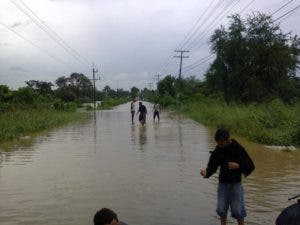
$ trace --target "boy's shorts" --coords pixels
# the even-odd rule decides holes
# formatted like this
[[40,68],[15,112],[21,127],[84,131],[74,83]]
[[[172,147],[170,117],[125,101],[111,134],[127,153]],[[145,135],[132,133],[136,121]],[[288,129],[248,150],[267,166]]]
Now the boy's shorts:
[[241,182],[238,182],[234,183],[219,183],[218,188],[218,193],[217,214],[221,217],[225,217],[227,216],[227,212],[230,205],[231,212],[231,216],[236,219],[242,219],[246,217],[246,213],[244,203],[244,195],[243,188]]

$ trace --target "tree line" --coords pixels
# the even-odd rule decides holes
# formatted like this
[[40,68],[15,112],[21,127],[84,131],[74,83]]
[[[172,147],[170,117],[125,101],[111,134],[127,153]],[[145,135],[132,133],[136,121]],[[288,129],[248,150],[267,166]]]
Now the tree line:
[[[35,106],[42,104],[51,103],[55,108],[62,109],[67,105],[72,105],[71,103],[78,105],[84,103],[93,102],[94,96],[94,88],[90,79],[82,73],[72,73],[69,77],[63,76],[56,79],[54,83],[46,81],[30,80],[25,82],[26,86],[18,88],[17,90],[12,90],[6,85],[0,85],[0,112],[4,112],[11,109],[16,106],[21,107]],[[115,90],[107,85],[101,90],[95,89],[95,99],[98,101],[109,101],[110,99],[125,98],[129,100],[138,97],[143,97],[145,94],[153,92],[146,88],[141,90],[134,86],[129,91],[121,88]]]
[[185,79],[179,80],[175,76],[169,75],[159,82],[158,87],[158,100],[162,101],[167,104],[173,104],[176,98],[183,98],[187,95],[199,92],[208,96],[221,96],[227,103],[234,102],[240,103],[263,102],[278,98],[287,103],[292,103],[300,97],[300,78],[295,75],[299,66],[300,40],[298,36],[290,33],[284,33],[280,28],[278,24],[275,24],[270,16],[261,13],[257,13],[248,16],[245,20],[238,15],[233,15],[229,17],[230,19],[228,27],[222,26],[214,32],[210,39],[211,51],[216,56],[204,75],[205,79],[201,81],[192,76]]

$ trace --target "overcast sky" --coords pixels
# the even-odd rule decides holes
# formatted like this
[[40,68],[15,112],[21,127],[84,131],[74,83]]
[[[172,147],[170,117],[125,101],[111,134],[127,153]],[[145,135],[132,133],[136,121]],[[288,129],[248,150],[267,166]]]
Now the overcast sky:
[[[173,57],[175,48],[190,50],[183,62],[183,77],[194,75],[201,79],[212,59],[202,62],[198,60],[210,55],[208,39],[214,29],[227,22],[226,15],[242,11],[242,16],[258,10],[269,14],[274,12],[290,0],[174,0],[0,0],[0,84],[5,84],[14,89],[25,85],[26,80],[40,80],[54,82],[59,76],[68,76],[73,72],[83,73],[88,77],[92,78],[92,64],[99,70],[100,81],[97,81],[97,88],[102,89],[106,84],[115,89],[117,88],[130,89],[133,85],[139,88],[150,87],[150,83],[156,84],[155,75],[160,74],[161,78],[167,74],[178,75],[179,59]],[[300,34],[300,8],[294,13],[280,22],[282,29],[286,32],[291,31],[295,34]],[[277,18],[300,4],[300,0],[293,0],[286,7],[274,14],[273,19]]]

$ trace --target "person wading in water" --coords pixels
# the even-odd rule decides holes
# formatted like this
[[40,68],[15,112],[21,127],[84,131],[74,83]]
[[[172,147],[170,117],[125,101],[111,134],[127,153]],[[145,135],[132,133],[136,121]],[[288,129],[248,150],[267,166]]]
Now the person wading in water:
[[139,120],[142,125],[144,125],[146,122],[146,117],[147,111],[146,107],[141,103],[143,102],[139,102],[139,108],[137,114],[140,113],[139,116]]
[[133,99],[130,106],[131,117],[132,125],[134,122],[135,108],[135,100]]
[[160,117],[159,113],[160,115],[160,106],[157,102],[157,104],[154,104],[153,109],[153,120],[155,123],[155,118],[157,117],[159,123]]
[[220,217],[221,225],[226,225],[227,219],[227,212],[230,205],[231,212],[231,216],[236,219],[237,219],[238,225],[244,225],[244,218],[246,217],[246,213],[244,203],[244,194],[242,185],[241,180],[241,176],[243,173],[245,177],[249,175],[255,168],[254,164],[245,149],[235,140],[230,138],[229,132],[224,129],[218,129],[215,134],[215,140],[218,144],[214,150],[211,155],[206,169],[201,170],[200,174],[205,178],[208,178],[215,173],[218,167],[220,167],[217,201],[217,213]]

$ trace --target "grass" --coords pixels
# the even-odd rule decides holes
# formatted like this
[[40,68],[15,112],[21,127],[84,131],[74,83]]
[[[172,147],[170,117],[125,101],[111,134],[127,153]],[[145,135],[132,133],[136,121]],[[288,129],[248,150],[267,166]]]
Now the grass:
[[279,100],[275,100],[269,103],[260,104],[242,105],[232,104],[228,106],[223,101],[206,97],[201,95],[197,95],[183,101],[179,108],[182,113],[191,118],[210,127],[216,128],[219,127],[225,127],[231,131],[231,132],[245,137],[252,141],[264,144],[277,145],[300,145],[300,103],[290,106],[285,105]]
[[79,113],[74,111],[70,112],[62,111],[58,111],[51,109],[24,109],[22,110],[17,110],[1,113],[0,120],[0,142],[13,140],[18,138],[36,133],[65,124],[72,121],[83,119],[88,117],[88,113]]
[[111,109],[116,106],[127,102],[130,100],[126,97],[122,97],[120,98],[108,98],[103,101],[102,101],[100,109]]

